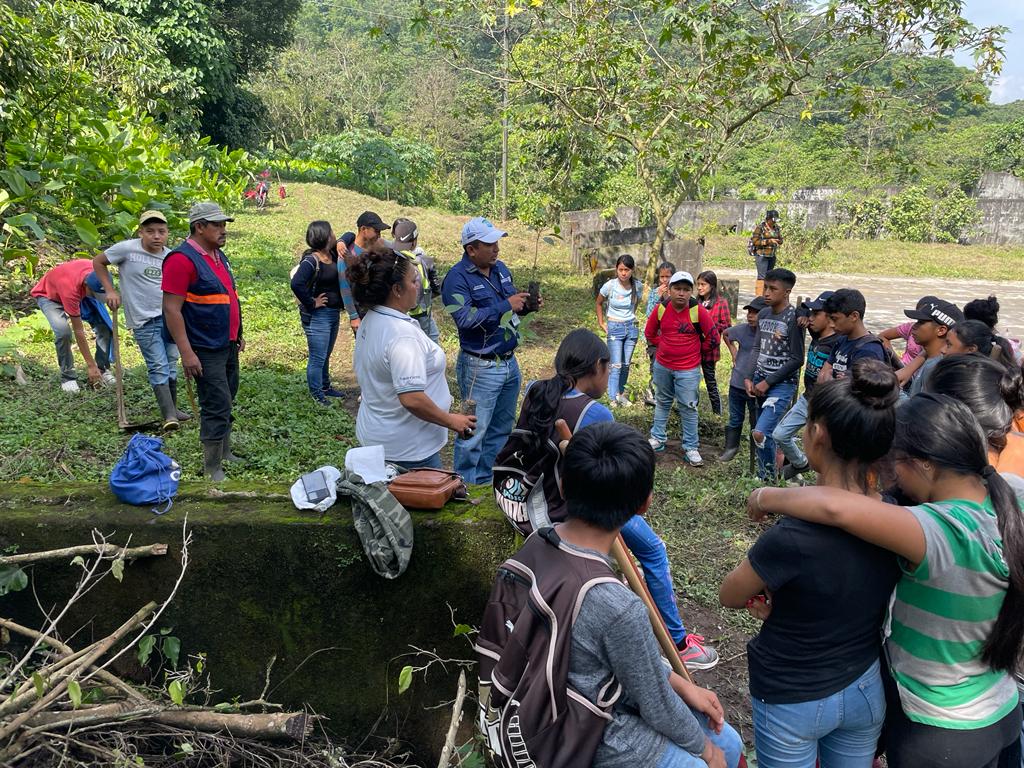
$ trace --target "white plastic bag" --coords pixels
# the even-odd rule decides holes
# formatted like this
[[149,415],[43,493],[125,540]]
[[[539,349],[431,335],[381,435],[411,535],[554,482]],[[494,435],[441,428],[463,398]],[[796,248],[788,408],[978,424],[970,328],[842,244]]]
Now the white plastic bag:
[[314,471],[323,472],[329,495],[315,504],[308,500],[301,477],[291,486],[290,494],[294,504],[299,510],[312,509],[322,513],[334,504],[337,499],[337,482],[341,475],[340,469],[327,465],[319,468]]

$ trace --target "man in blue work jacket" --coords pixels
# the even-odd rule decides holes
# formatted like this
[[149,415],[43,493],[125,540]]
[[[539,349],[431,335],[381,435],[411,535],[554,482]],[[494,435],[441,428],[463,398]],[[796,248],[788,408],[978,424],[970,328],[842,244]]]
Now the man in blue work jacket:
[[451,268],[443,281],[442,294],[445,307],[457,306],[453,318],[458,329],[460,348],[456,371],[462,399],[475,401],[477,424],[474,434],[457,437],[454,448],[454,469],[468,484],[491,484],[494,460],[506,441],[514,424],[521,379],[515,352],[519,339],[519,316],[529,313],[530,293],[516,291],[510,271],[504,263],[498,260],[499,240],[507,234],[484,218],[478,217],[469,221],[462,230],[461,241],[464,251],[461,261]]

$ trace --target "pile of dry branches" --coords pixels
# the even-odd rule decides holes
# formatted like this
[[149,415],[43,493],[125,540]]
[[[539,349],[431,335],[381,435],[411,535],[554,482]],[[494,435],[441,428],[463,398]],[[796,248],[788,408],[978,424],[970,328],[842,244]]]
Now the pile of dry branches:
[[[77,650],[61,639],[60,624],[73,605],[105,578],[123,579],[125,562],[139,558],[167,556],[167,544],[132,547],[118,547],[94,530],[92,544],[57,550],[0,557],[0,574],[47,561],[68,561],[82,571],[75,590],[62,607],[49,610],[40,605],[45,620],[41,629],[32,629],[0,616],[0,710],[0,766],[191,766],[323,766],[333,768],[380,768],[401,765],[381,758],[353,756],[331,745],[323,734],[312,734],[319,718],[307,712],[280,712],[280,707],[261,698],[240,704],[209,706],[209,688],[204,706],[187,705],[181,683],[176,695],[166,690],[129,684],[111,671],[110,666],[149,633],[176,594],[187,569],[191,539],[186,520],[183,525],[180,570],[169,594],[159,603],[151,601],[134,612],[111,634]],[[196,671],[189,662],[185,671],[173,679],[190,681]]]

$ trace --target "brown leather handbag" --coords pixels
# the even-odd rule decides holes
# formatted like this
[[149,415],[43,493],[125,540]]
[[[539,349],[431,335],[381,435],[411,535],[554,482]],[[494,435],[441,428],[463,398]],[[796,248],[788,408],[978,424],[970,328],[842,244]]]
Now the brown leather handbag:
[[451,471],[432,469],[414,469],[401,473],[389,483],[389,490],[399,503],[408,509],[439,510],[451,499],[467,499],[468,490],[461,476]]

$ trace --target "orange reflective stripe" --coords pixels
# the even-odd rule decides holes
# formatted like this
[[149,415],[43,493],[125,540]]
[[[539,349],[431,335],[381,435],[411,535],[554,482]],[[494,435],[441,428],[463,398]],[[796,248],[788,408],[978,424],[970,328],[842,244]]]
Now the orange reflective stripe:
[[228,294],[217,294],[201,295],[188,292],[185,297],[186,302],[201,304],[224,305],[230,304],[230,298]]

